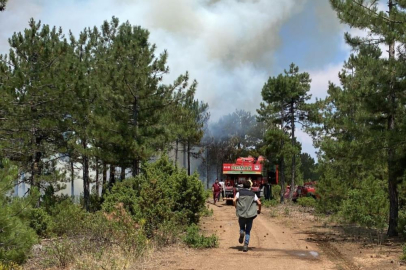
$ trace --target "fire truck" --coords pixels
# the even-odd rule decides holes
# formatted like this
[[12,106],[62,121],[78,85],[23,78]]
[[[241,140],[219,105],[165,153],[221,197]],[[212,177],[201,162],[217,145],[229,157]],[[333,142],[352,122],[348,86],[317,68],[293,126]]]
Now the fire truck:
[[225,179],[225,198],[228,204],[232,203],[232,199],[233,199],[238,189],[242,187],[242,181],[245,180],[251,179],[252,183],[251,190],[256,193],[259,198],[261,195],[261,191],[264,186],[264,196],[269,198],[270,194],[270,184],[278,184],[278,170],[277,166],[273,166],[273,168],[268,170],[266,169],[264,164],[265,160],[264,156],[260,156],[256,159],[251,156],[246,157],[240,157],[233,163],[223,163],[223,175]]

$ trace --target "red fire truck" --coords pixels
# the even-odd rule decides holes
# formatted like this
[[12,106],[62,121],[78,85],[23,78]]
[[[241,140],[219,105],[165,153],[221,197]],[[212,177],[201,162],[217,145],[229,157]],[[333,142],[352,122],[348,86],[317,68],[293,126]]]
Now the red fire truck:
[[235,163],[223,163],[223,174],[225,178],[225,199],[227,200],[227,204],[231,202],[239,188],[242,187],[241,182],[245,180],[251,179],[252,183],[251,190],[255,192],[259,198],[260,196],[262,187],[267,186],[269,195],[270,190],[269,185],[278,183],[278,171],[276,165],[273,170],[266,170],[264,164],[265,160],[264,157],[260,156],[256,159],[251,156],[246,157],[238,157]]

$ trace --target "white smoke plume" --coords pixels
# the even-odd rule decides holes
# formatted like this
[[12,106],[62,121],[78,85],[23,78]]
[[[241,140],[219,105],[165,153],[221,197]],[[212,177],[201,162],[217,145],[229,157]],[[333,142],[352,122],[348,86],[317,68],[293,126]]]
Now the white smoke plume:
[[[70,30],[77,34],[86,27],[100,26],[104,20],[110,20],[112,16],[118,17],[121,22],[128,21],[134,25],[138,25],[151,31],[150,41],[158,46],[157,54],[166,49],[169,54],[168,64],[171,71],[164,82],[171,82],[180,74],[189,71],[191,78],[198,81],[197,99],[208,102],[212,121],[216,121],[223,115],[228,114],[238,109],[255,112],[261,101],[261,89],[268,77],[277,75],[292,62],[297,61],[288,55],[282,67],[276,65],[277,52],[288,42],[281,37],[282,28],[288,21],[302,16],[310,4],[318,27],[306,34],[320,38],[315,42],[323,42],[324,36],[335,35],[340,31],[339,23],[327,0],[63,0],[9,0],[5,12],[0,12],[0,53],[7,53],[8,49],[7,39],[15,32],[23,31],[31,17],[51,26],[61,26],[66,34]],[[322,74],[324,66],[317,68],[312,67],[319,77],[325,78]],[[313,93],[326,92],[327,89],[313,90]],[[327,54],[330,46],[328,44],[325,49]],[[291,32],[293,43],[295,34]],[[309,59],[315,59],[312,55],[308,55]],[[306,71],[304,67],[300,66],[302,71]],[[297,31],[301,31],[298,24]],[[325,62],[325,67],[330,66]]]

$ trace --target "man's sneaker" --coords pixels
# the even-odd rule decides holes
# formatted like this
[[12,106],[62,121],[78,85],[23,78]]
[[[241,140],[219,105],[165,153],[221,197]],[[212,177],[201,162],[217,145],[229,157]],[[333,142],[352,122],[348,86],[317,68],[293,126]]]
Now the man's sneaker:
[[243,252],[247,252],[248,250],[248,246],[246,243],[243,247]]
[[239,242],[241,245],[243,243],[244,237],[244,233],[240,233]]

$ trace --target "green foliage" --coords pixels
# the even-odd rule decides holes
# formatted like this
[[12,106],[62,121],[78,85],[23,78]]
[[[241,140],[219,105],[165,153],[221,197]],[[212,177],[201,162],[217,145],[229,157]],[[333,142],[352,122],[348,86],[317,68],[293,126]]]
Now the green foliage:
[[17,198],[13,199],[8,196],[7,195],[14,183],[14,178],[17,174],[16,167],[11,164],[7,159],[2,161],[3,168],[0,168],[0,226],[1,230],[0,237],[0,262],[12,262],[21,263],[25,261],[31,249],[32,245],[37,242],[37,236],[34,230],[29,227],[28,217],[30,213],[32,202],[36,200],[39,197]]
[[405,210],[404,208],[399,211],[398,224],[398,231],[405,240],[406,238],[406,208]]
[[78,205],[73,204],[70,200],[64,200],[54,206],[51,210],[51,215],[53,219],[53,223],[54,225],[52,230],[56,235],[61,236],[65,235],[68,236],[72,236],[83,230],[83,223],[86,217],[86,214],[82,208]]
[[[167,63],[168,52],[157,53],[155,45],[149,42],[149,31],[126,22],[121,24],[114,16],[110,21],[105,21],[101,27],[86,27],[77,37],[70,33],[65,35],[61,29],[30,20],[28,29],[20,33],[15,33],[10,39],[10,50],[8,55],[0,55],[0,116],[2,120],[0,124],[0,156],[7,156],[18,161],[20,170],[27,173],[29,183],[40,188],[49,187],[52,183],[57,192],[56,183],[61,181],[62,177],[55,167],[56,153],[67,153],[70,161],[82,163],[84,188],[83,205],[88,212],[98,210],[100,202],[90,197],[90,186],[89,169],[93,164],[101,162],[126,169],[133,165],[133,175],[138,174],[139,164],[147,161],[160,150],[168,150],[175,139],[180,139],[188,145],[188,154],[193,154],[190,149],[199,142],[203,133],[203,126],[209,116],[207,104],[195,99],[196,81],[189,83],[189,75],[186,73],[177,77],[172,84],[161,83],[169,70]],[[46,205],[53,205],[53,195],[45,194],[43,201]],[[179,112],[184,118],[179,122]]]
[[279,200],[273,199],[271,200],[265,200],[261,201],[262,205],[262,206],[267,208],[275,206],[279,204]]
[[317,172],[317,164],[316,164],[314,159],[307,153],[301,153],[300,156],[301,164],[300,169],[303,175],[303,178],[304,182],[311,181],[315,181],[319,179],[319,176]]
[[200,235],[199,228],[196,224],[192,224],[187,228],[186,235],[184,238],[184,242],[190,247],[197,248],[210,248],[217,247],[218,245],[218,237],[214,234],[208,237],[205,236],[201,234]]
[[401,260],[405,261],[406,259],[406,245],[405,243],[402,247],[402,254],[400,258]]
[[[321,205],[327,205],[329,209],[338,208],[333,206],[342,204],[343,209],[357,209],[357,205],[350,207],[350,203],[359,203],[352,199],[363,193],[365,184],[359,182],[375,177],[380,183],[384,178],[387,182],[385,190],[390,206],[388,222],[388,236],[397,236],[398,210],[402,205],[398,199],[398,186],[404,179],[406,159],[404,138],[405,134],[405,92],[403,91],[405,82],[404,49],[396,51],[397,47],[404,47],[405,39],[400,33],[404,30],[404,26],[392,22],[406,16],[406,6],[404,1],[389,0],[386,7],[380,6],[380,1],[352,1],[330,0],[331,5],[340,20],[352,28],[362,29],[367,35],[360,37],[345,34],[345,40],[352,48],[352,53],[339,74],[340,85],[329,84],[327,99],[316,101],[314,110],[319,127],[312,130],[316,146],[320,146],[319,164],[324,163],[319,171],[325,187],[331,182],[342,191],[341,195],[329,187],[324,190],[333,193],[332,199],[322,197]],[[361,210],[360,222],[369,226],[382,226],[381,214],[374,209],[373,218]],[[370,198],[362,198],[362,203]]]
[[272,199],[279,201],[281,189],[281,186],[279,185],[273,185],[272,188]]
[[50,258],[53,258],[47,263],[51,266],[57,266],[61,268],[66,268],[70,263],[74,261],[75,257],[74,249],[74,245],[72,241],[65,237],[61,240],[55,241],[51,241],[49,246],[46,250]]
[[316,207],[316,200],[312,197],[301,197],[297,199],[297,203],[302,206],[305,207]]
[[0,260],[0,270],[23,270],[23,267],[13,262],[5,263],[7,262],[1,262]]
[[102,209],[108,212],[117,212],[119,206],[123,208],[130,213],[132,218],[137,222],[141,223],[148,236],[153,237],[156,233],[160,225],[170,221],[180,225],[181,224],[187,225],[193,223],[197,223],[205,208],[205,194],[202,183],[199,180],[197,175],[188,176],[186,172],[173,166],[167,157],[163,157],[156,162],[151,164],[146,164],[144,168],[144,173],[132,179],[127,179],[120,183],[118,183],[106,194]]
[[371,228],[376,228],[380,229],[384,228],[387,221],[388,211],[388,207],[389,207],[385,192],[383,182],[373,178],[374,177],[369,177],[360,183],[360,186],[356,189],[352,189],[348,191],[348,197],[343,202],[340,213],[343,218],[347,221]]
[[47,213],[45,209],[41,208],[35,208],[31,210],[30,217],[30,227],[34,229],[39,236],[44,237],[50,236],[52,231],[54,227],[54,224],[51,216]]
[[210,208],[205,207],[202,212],[202,216],[204,217],[208,217],[213,216],[213,209],[208,209]]

